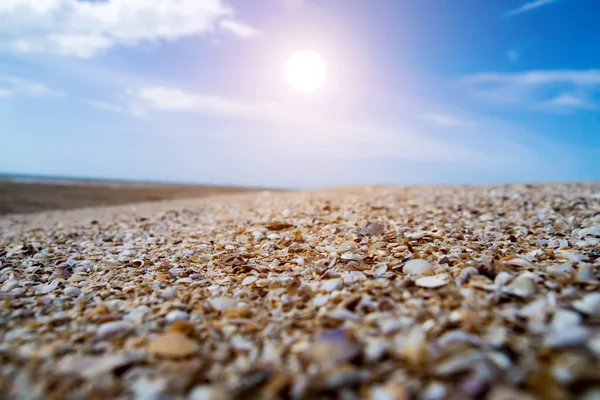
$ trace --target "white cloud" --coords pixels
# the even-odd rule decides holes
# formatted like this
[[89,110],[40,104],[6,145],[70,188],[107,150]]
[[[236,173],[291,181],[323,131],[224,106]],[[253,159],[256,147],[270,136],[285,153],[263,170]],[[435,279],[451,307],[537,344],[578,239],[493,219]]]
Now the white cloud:
[[[255,131],[257,126],[263,126],[266,131],[277,131],[276,135],[265,141],[279,143],[286,148],[292,148],[295,155],[364,159],[395,158],[422,162],[447,163],[462,165],[480,164],[492,168],[514,168],[513,158],[519,156],[533,162],[537,159],[535,155],[505,137],[486,140],[483,146],[475,145],[481,132],[471,132],[474,123],[445,115],[429,114],[439,123],[465,126],[459,136],[438,137],[416,129],[409,123],[395,124],[392,129],[376,125],[332,120],[307,111],[270,103],[249,103],[217,96],[183,91],[179,89],[160,86],[154,86],[128,92],[129,103],[126,110],[135,110],[138,115],[157,115],[149,111],[184,112],[222,118],[256,121],[264,125],[251,125]],[[245,135],[243,130],[235,134]],[[491,142],[498,144],[489,146]]]
[[232,19],[224,19],[220,21],[219,26],[223,29],[227,30],[240,37],[245,38],[249,38],[261,35],[259,31],[253,27],[245,23]]
[[507,52],[507,58],[512,62],[517,62],[520,57],[520,55],[516,50],[512,49]]
[[64,96],[64,92],[58,91],[51,89],[45,85],[33,81],[11,76],[0,74],[0,97],[8,97],[16,95],[33,96],[39,97],[47,95],[60,97]]
[[219,29],[226,30],[242,38],[257,36],[259,31],[249,25],[234,18],[234,9],[219,0],[111,0],[96,2],[73,0],[1,0],[0,5],[0,46],[22,53],[49,53],[86,58],[96,55],[118,45],[131,46],[143,42],[156,42],[174,40],[178,38],[212,33]]
[[422,115],[424,119],[438,126],[445,127],[453,127],[466,126],[471,125],[471,122],[448,115],[436,113],[426,113]]
[[594,110],[599,107],[591,101],[585,95],[578,93],[563,93],[540,105],[540,108],[559,112],[563,111],[567,111],[571,109]]
[[466,77],[465,82],[469,85],[474,96],[493,102],[518,105],[530,108],[552,111],[563,111],[567,109],[573,109],[589,110],[597,108],[595,99],[600,95],[600,70],[556,70],[546,71],[542,70],[516,73],[499,73],[495,72],[474,74]]
[[125,111],[125,109],[123,106],[106,102],[102,101],[86,100],[84,100],[85,103],[92,107],[97,108],[103,110],[110,111],[118,113],[121,113]]
[[526,3],[514,9],[509,11],[502,16],[509,17],[517,15],[549,4],[553,3],[558,0],[536,0],[531,2]]
[[153,109],[167,111],[194,111],[212,115],[264,119],[269,119],[277,107],[272,104],[264,104],[246,103],[232,100],[217,96],[185,92],[177,89],[158,86],[142,88],[137,93],[137,98]]

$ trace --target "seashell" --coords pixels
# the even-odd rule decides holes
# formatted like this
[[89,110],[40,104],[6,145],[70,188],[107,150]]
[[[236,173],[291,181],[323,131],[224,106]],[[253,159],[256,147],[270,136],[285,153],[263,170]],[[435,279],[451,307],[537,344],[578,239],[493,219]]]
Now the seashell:
[[474,267],[470,266],[461,270],[461,271],[456,280],[457,285],[461,286],[462,285],[468,282],[471,277],[475,275],[479,274],[479,271]]
[[536,284],[534,280],[531,276],[525,274],[521,274],[514,279],[511,284],[503,288],[503,291],[507,293],[518,297],[525,298],[529,298],[535,293],[536,289]]
[[335,279],[330,279],[322,281],[321,285],[321,289],[326,291],[327,292],[332,292],[332,291],[341,289],[341,288],[343,284],[342,280],[338,278],[333,278]]
[[237,306],[237,302],[236,300],[232,298],[222,297],[218,297],[216,298],[211,298],[209,301],[211,307],[218,311],[224,311],[228,309],[233,308]]
[[66,288],[65,288],[63,292],[66,296],[72,297],[76,297],[80,295],[81,291],[79,288],[70,286]]
[[134,326],[130,322],[124,321],[110,321],[112,322],[107,322],[100,325],[97,330],[97,335],[102,338],[106,338],[117,334],[121,334],[128,333],[134,330]]
[[316,338],[303,355],[311,361],[316,363],[330,365],[340,364],[354,359],[359,355],[362,347],[358,342],[351,338],[349,332],[342,328],[338,328],[329,331]]
[[371,235],[379,235],[384,233],[385,231],[385,227],[380,223],[374,222],[376,223],[371,223],[362,231],[364,234]]
[[94,379],[109,372],[113,371],[123,366],[130,365],[142,360],[140,356],[132,354],[128,355],[124,354],[95,356],[90,356],[74,354],[63,357],[56,367],[56,371],[60,374],[74,375],[89,379]]
[[437,382],[431,382],[424,388],[423,392],[419,395],[419,400],[442,400],[446,399],[448,392],[447,387],[441,383]]
[[577,234],[579,237],[592,236],[596,237],[600,237],[600,227],[596,225],[593,226],[581,229]]
[[500,271],[494,280],[494,284],[498,286],[504,286],[508,284],[513,278],[513,275],[505,271]]
[[352,260],[359,261],[363,259],[363,258],[361,255],[353,253],[348,252],[341,254],[341,259],[346,260]]
[[197,343],[181,333],[177,332],[170,332],[159,335],[149,343],[148,348],[149,353],[154,355],[172,358],[177,358],[190,356],[199,352],[200,347]]
[[559,330],[555,330],[546,335],[544,339],[544,345],[549,348],[560,348],[580,346],[586,343],[592,333],[590,329],[580,326],[570,326]]
[[344,308],[338,308],[336,309],[331,311],[326,314],[327,317],[338,320],[348,320],[359,321],[360,319],[357,315],[350,311]]
[[140,268],[140,267],[144,266],[144,261],[140,259],[134,259],[129,262],[129,265],[136,268]]
[[580,324],[582,319],[578,313],[571,311],[563,309],[559,309],[555,311],[552,319],[551,324],[552,329],[557,330],[564,329],[568,329],[569,327],[576,326]]
[[425,332],[419,325],[414,325],[410,330],[407,335],[401,343],[400,354],[411,364],[417,366],[422,365],[427,360],[429,352]]
[[173,322],[178,321],[185,320],[189,319],[189,314],[186,312],[179,310],[173,310],[166,314],[165,319],[169,322]]
[[546,268],[546,272],[551,276],[557,278],[569,278],[572,276],[573,272],[573,265],[569,263],[564,263],[566,264],[561,264],[556,266],[548,267]]
[[532,264],[532,263],[527,260],[523,258],[517,257],[504,261],[504,264],[506,264],[523,268],[532,269],[536,267]]
[[438,288],[444,286],[448,284],[448,281],[440,278],[436,276],[426,276],[416,280],[415,283],[417,286],[427,288]]
[[312,305],[316,307],[320,307],[328,303],[329,299],[330,299],[330,295],[326,294],[326,295],[317,294],[312,300]]
[[374,265],[371,269],[371,271],[376,277],[380,277],[387,271],[388,267],[386,263],[381,263]]
[[576,277],[575,281],[584,283],[587,282],[594,282],[597,280],[596,276],[594,272],[594,266],[586,263],[587,264],[580,264],[576,273]]
[[15,288],[19,286],[20,283],[19,280],[15,279],[7,279],[9,280],[5,281],[0,290],[4,292],[8,292]]
[[581,299],[573,302],[572,305],[576,310],[584,314],[589,315],[600,316],[600,293],[594,292],[586,295]]
[[408,275],[429,276],[434,275],[433,267],[427,260],[421,259],[412,259],[407,262],[403,267],[404,274]]
[[255,275],[250,275],[246,277],[245,277],[242,282],[242,285],[249,285],[257,281],[258,277]]
[[174,287],[170,287],[166,289],[161,293],[161,297],[165,299],[170,300],[174,299],[176,296],[176,290]]

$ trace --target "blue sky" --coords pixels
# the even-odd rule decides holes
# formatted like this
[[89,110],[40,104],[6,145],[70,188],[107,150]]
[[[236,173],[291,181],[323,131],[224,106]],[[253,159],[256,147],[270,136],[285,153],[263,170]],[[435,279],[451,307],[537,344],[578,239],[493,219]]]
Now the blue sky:
[[[600,60],[600,2],[593,0],[412,1],[406,0],[267,0],[263,1],[223,0],[1,0],[0,5],[0,172],[103,178],[302,188],[355,184],[481,183],[494,182],[600,180]],[[294,52],[304,49],[316,50],[327,64],[327,81],[314,93],[297,93],[286,82],[282,73],[286,61]]]

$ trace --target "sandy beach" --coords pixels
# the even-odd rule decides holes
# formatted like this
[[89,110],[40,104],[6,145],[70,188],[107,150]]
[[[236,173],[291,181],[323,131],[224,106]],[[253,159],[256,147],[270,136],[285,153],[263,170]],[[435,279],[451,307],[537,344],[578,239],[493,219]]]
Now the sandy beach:
[[[565,184],[415,187],[358,187],[306,192],[256,192],[119,205],[127,195],[112,203],[76,202],[78,209],[46,211],[0,217],[0,391],[6,398],[51,399],[375,399],[597,399],[600,395],[600,244],[600,183]],[[34,210],[23,205],[22,213]]]

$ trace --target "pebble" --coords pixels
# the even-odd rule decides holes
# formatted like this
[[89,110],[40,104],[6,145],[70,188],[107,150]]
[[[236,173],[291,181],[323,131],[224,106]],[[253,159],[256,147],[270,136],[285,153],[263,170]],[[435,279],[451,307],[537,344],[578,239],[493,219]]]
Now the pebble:
[[403,267],[403,272],[407,275],[427,276],[434,275],[434,271],[433,267],[427,260],[421,259],[412,259],[407,262]]

